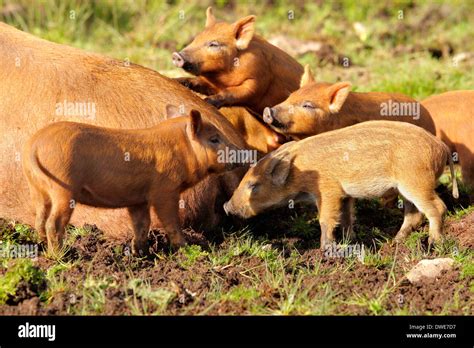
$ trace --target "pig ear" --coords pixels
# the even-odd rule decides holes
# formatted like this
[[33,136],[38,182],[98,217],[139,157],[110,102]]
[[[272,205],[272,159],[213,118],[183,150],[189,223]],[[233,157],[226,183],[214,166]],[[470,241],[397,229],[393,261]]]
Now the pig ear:
[[292,159],[288,153],[284,155],[276,157],[272,159],[268,169],[268,173],[270,176],[273,183],[278,186],[281,186],[285,184],[288,178],[292,164]]
[[330,101],[329,110],[331,113],[335,113],[339,112],[343,105],[350,91],[351,87],[351,82],[341,82],[333,85],[329,88],[329,97]]
[[174,105],[170,104],[166,105],[166,119],[169,119],[177,117],[184,116],[180,111],[180,108]]
[[212,7],[208,7],[206,11],[206,22],[205,27],[207,28],[215,24],[216,20],[216,19],[213,13]]
[[253,16],[248,16],[241,19],[234,24],[234,29],[236,44],[237,49],[242,50],[246,49],[253,37],[255,29],[255,21],[256,17],[252,15]]
[[189,124],[190,129],[193,137],[197,137],[199,134],[202,128],[202,120],[200,112],[194,109],[192,109],[189,116],[190,117]]
[[308,63],[304,68],[304,73],[301,78],[300,84],[300,88],[310,83],[311,83],[315,82],[314,75]]

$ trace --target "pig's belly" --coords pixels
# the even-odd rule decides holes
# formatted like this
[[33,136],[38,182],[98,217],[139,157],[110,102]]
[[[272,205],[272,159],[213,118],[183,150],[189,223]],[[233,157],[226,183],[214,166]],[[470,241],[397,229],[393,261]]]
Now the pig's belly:
[[75,198],[79,203],[96,207],[107,208],[120,208],[143,204],[146,202],[143,194],[138,190],[123,191],[123,188],[116,188],[104,191],[102,188],[84,185],[78,193],[77,192]]
[[396,188],[396,184],[391,180],[387,178],[379,178],[367,178],[367,180],[348,182],[341,182],[342,187],[347,196],[358,198],[375,198],[383,196],[386,192],[392,189]]

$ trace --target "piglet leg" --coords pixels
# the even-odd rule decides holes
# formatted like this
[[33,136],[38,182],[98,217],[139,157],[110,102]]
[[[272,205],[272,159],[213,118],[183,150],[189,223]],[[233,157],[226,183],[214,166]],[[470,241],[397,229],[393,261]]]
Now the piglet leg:
[[321,229],[321,241],[320,245],[323,250],[330,244],[335,241],[334,232],[335,228],[339,222],[340,213],[341,209],[341,205],[342,197],[334,193],[336,192],[331,192],[331,194],[322,194],[319,205],[319,221]]
[[65,232],[65,228],[70,219],[73,212],[74,203],[70,194],[69,191],[57,189],[51,192],[51,206],[50,213],[45,223],[45,227],[48,243],[48,250],[54,253],[60,252],[63,246]]
[[354,209],[355,199],[351,197],[347,197],[343,199],[342,206],[342,211],[340,221],[341,219],[341,226],[343,233],[343,238],[346,238],[352,241],[355,237],[353,229],[354,219]]
[[412,230],[416,228],[421,224],[423,217],[422,215],[412,202],[408,201],[409,200],[404,199],[404,220],[402,225],[400,229],[395,237],[395,242],[400,242],[404,240],[412,231]]
[[187,244],[184,236],[181,230],[178,210],[179,196],[178,194],[167,194],[166,199],[154,205],[155,211],[165,230],[169,239],[170,243],[173,248],[178,248]]
[[256,79],[249,79],[242,83],[241,85],[227,88],[222,90],[218,93],[205,98],[205,101],[214,106],[218,108],[225,106],[240,105],[245,105],[249,100],[258,91],[258,87]]
[[134,232],[134,237],[132,243],[132,253],[135,255],[144,255],[148,252],[147,248],[148,242],[148,234],[150,226],[150,214],[148,204],[139,205],[130,207],[128,209],[129,214],[132,220]]
[[174,79],[182,85],[198,93],[208,96],[216,93],[217,92],[215,88],[210,84],[206,81],[198,77],[186,78],[188,77],[183,77]]

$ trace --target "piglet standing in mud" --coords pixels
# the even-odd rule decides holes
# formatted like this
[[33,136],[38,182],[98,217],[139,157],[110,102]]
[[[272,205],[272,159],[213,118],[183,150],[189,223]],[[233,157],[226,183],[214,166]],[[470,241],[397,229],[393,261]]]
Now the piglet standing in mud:
[[226,212],[246,218],[254,216],[268,208],[287,205],[289,200],[314,202],[318,208],[322,248],[334,241],[334,228],[340,223],[345,233],[352,235],[354,199],[380,197],[389,190],[396,190],[404,197],[405,209],[404,220],[395,240],[402,240],[416,227],[422,222],[422,212],[429,220],[429,243],[441,241],[442,235],[442,216],[447,208],[435,192],[436,183],[448,159],[451,171],[454,198],[458,197],[457,183],[454,176],[452,159],[448,147],[442,142],[421,128],[404,122],[382,121],[370,121],[337,130],[310,137],[300,141],[288,143],[266,156],[247,172],[233,196],[223,207]]
[[154,208],[174,248],[185,244],[185,239],[180,229],[178,212],[179,194],[212,173],[222,172],[234,168],[237,163],[226,163],[218,161],[218,153],[227,149],[240,150],[210,123],[202,120],[199,111],[191,110],[189,117],[179,117],[167,120],[151,128],[131,130],[111,129],[71,122],[58,122],[45,127],[32,136],[24,147],[23,166],[36,212],[35,226],[42,240],[54,251],[61,247],[64,236],[64,230],[71,217],[76,203],[106,208],[120,208],[127,207],[133,224],[134,234],[132,249],[135,254],[147,252],[147,236],[150,224],[150,208]]

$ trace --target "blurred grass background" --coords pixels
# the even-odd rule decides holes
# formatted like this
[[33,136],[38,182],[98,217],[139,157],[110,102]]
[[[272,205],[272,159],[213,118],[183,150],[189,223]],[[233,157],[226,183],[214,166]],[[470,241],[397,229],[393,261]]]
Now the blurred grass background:
[[217,18],[230,21],[252,14],[257,15],[257,33],[286,49],[302,63],[311,65],[319,80],[329,81],[350,80],[358,91],[376,90],[400,92],[419,98],[454,89],[472,89],[474,85],[474,1],[401,1],[351,0],[329,1],[318,0],[306,1],[268,0],[261,1],[225,0],[212,1],[194,0],[190,1],[100,0],[93,1],[77,0],[0,0],[0,20],[45,39],[100,53],[146,66],[170,76],[180,76],[184,73],[172,66],[171,53],[184,47],[204,26],[206,7],[212,5]]

